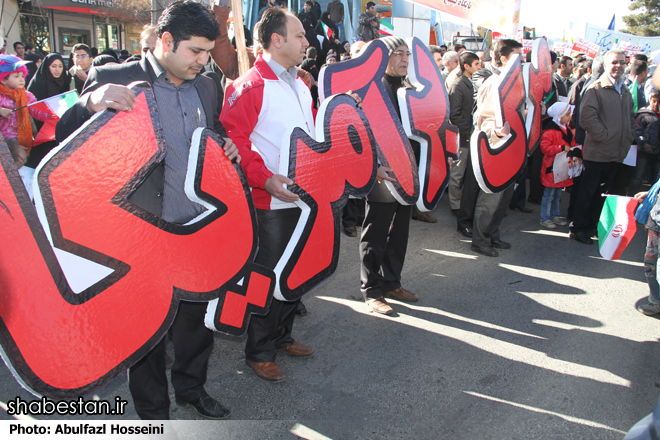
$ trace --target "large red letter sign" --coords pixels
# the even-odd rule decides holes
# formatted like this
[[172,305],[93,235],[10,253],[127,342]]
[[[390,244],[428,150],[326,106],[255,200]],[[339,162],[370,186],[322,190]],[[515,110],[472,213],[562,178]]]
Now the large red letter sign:
[[522,68],[519,55],[513,55],[492,86],[491,96],[486,99],[492,101],[486,105],[493,105],[495,116],[494,126],[501,127],[508,121],[511,128],[510,134],[494,145],[490,145],[487,134],[476,129],[472,136],[470,149],[474,174],[480,186],[485,192],[492,193],[500,192],[508,188],[517,178],[526,162],[527,156],[527,147],[524,115],[525,91],[522,75]]
[[406,40],[412,53],[411,62],[408,67],[408,79],[416,90],[400,88],[398,91],[402,122],[408,137],[420,143],[420,157],[418,168],[421,190],[417,208],[423,211],[430,211],[434,209],[445,190],[449,181],[449,170],[448,157],[456,158],[457,149],[456,142],[458,129],[449,123],[449,100],[444,83],[436,64],[427,48],[417,37]]
[[419,196],[419,182],[414,154],[392,103],[382,83],[382,79],[388,64],[388,50],[381,40],[373,40],[367,44],[356,58],[340,63],[325,65],[319,75],[319,94],[321,101],[334,94],[345,93],[351,90],[361,96],[364,112],[372,128],[378,148],[378,159],[381,165],[392,168],[396,182],[385,182],[393,195],[400,203],[409,205],[416,203]]
[[277,299],[290,300],[297,299],[335,271],[339,255],[341,209],[346,203],[349,196],[362,197],[370,192],[375,182],[376,174],[376,158],[374,137],[364,114],[357,106],[352,96],[338,95],[324,101],[317,115],[315,141],[299,128],[294,129],[288,141],[283,142],[280,157],[280,173],[287,176],[296,183],[288,188],[301,198],[296,204],[303,210],[298,224],[284,254],[275,269],[278,279],[275,295]]
[[[173,320],[180,300],[206,301],[216,298],[229,305],[232,313],[215,326],[234,334],[242,334],[246,325],[245,314],[253,311],[264,313],[269,299],[272,275],[264,270],[254,271],[252,262],[256,247],[256,223],[246,182],[239,167],[228,160],[221,151],[222,140],[214,135],[202,137],[197,160],[204,166],[187,179],[208,212],[186,225],[170,224],[131,203],[127,198],[159,165],[166,152],[151,90],[139,91],[135,109],[129,113],[108,111],[97,115],[44,160],[35,173],[35,197],[39,218],[30,201],[5,144],[0,147],[0,199],[8,209],[0,209],[0,232],[3,237],[3,250],[0,254],[0,338],[8,365],[23,384],[33,392],[60,398],[74,397],[95,390],[137,361],[161,339]],[[225,292],[241,279],[249,301],[245,302]]]
[[551,92],[552,76],[552,67],[550,55],[546,39],[538,39],[533,42],[531,63],[526,63],[523,67],[523,75],[527,99],[527,111],[526,123],[528,156],[531,156],[535,149],[540,144],[541,136],[541,110],[541,103],[546,96]]

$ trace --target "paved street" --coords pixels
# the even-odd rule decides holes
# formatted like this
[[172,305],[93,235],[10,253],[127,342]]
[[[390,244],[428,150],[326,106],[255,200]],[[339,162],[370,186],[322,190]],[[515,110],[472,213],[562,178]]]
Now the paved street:
[[[643,275],[645,233],[642,226],[619,262],[604,261],[599,257],[597,245],[587,246],[568,239],[567,226],[551,231],[539,227],[538,204],[533,215],[510,211],[502,224],[502,239],[512,242],[513,249],[500,251],[500,258],[490,258],[471,253],[469,242],[456,234],[446,195],[435,212],[438,224],[412,222],[403,285],[422,297],[415,305],[392,301],[398,316],[389,317],[373,314],[359,298],[358,239],[343,236],[338,272],[304,299],[310,314],[295,319],[294,338],[317,349],[313,358],[302,360],[281,356],[277,359],[288,380],[276,385],[259,380],[244,363],[244,340],[217,335],[209,373],[208,392],[232,409],[232,420],[195,425],[214,439],[332,438],[345,439],[620,439],[633,424],[650,412],[660,394],[660,327],[658,319],[645,317],[634,309],[649,294]],[[19,396],[28,400],[32,396],[21,388],[4,366],[0,371],[0,402]],[[109,400],[117,394],[130,401],[124,374],[98,394]],[[172,419],[197,419],[196,414],[172,404]],[[207,437],[190,430],[178,433],[182,439]],[[131,401],[124,419],[136,418]],[[562,213],[569,197],[564,193]]]

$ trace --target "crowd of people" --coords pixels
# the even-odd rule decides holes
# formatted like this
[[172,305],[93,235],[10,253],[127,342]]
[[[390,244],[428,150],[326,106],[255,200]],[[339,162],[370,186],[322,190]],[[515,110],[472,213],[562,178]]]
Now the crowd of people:
[[[156,25],[144,27],[141,54],[124,60],[115,53],[95,54],[93,48],[77,43],[68,61],[55,52],[42,58],[29,47],[14,43],[16,55],[0,55],[0,131],[16,146],[12,149],[17,165],[36,166],[46,153],[98,111],[108,108],[130,112],[136,95],[126,86],[136,80],[147,81],[153,88],[168,149],[163,172],[150,174],[150,189],[131,201],[169,222],[183,224],[199,214],[203,208],[185,196],[184,183],[192,133],[198,127],[210,127],[225,138],[225,155],[240,162],[252,191],[260,233],[256,263],[273,270],[283,254],[299,218],[298,197],[285,187],[294,182],[278,172],[281,138],[295,126],[313,136],[318,99],[317,82],[321,66],[357,57],[365,44],[378,37],[379,15],[370,1],[359,19],[358,42],[342,41],[344,13],[342,3],[333,0],[324,13],[316,0],[308,0],[298,15],[289,12],[274,0],[269,0],[247,42],[252,40],[251,69],[240,76],[237,53],[226,28],[229,9],[215,6],[212,12],[195,1],[177,1],[166,8]],[[447,87],[450,105],[450,120],[460,133],[457,160],[450,159],[449,201],[459,234],[472,239],[472,251],[492,258],[512,246],[500,237],[500,227],[508,208],[532,215],[530,204],[539,204],[540,226],[553,229],[570,225],[570,236],[578,242],[591,245],[605,192],[633,195],[646,183],[655,181],[660,170],[660,94],[647,78],[659,60],[650,60],[641,54],[629,59],[623,51],[613,49],[595,60],[552,54],[553,87],[543,106],[543,139],[518,180],[500,193],[485,192],[476,180],[469,152],[472,133],[482,130],[494,147],[510,135],[509,124],[496,124],[495,85],[506,63],[517,55],[527,62],[521,42],[501,38],[487,51],[470,52],[463,45],[429,47]],[[341,216],[345,235],[359,238],[361,269],[360,288],[366,304],[374,313],[393,314],[388,297],[414,303],[420,296],[402,287],[401,276],[407,249],[410,220],[437,222],[431,214],[397,202],[385,185],[379,185],[363,200],[349,200]],[[202,416],[215,419],[227,418],[229,411],[205,392],[204,385],[213,336],[204,325],[205,304],[182,301],[169,333],[176,353],[171,376],[177,403],[193,407]],[[295,314],[305,314],[302,302],[273,299],[268,315],[251,317],[247,332],[246,362],[259,378],[280,383],[286,376],[275,361],[278,354],[307,358],[315,350],[291,337]],[[129,385],[138,415],[144,419],[169,419],[169,414],[164,339],[130,370]],[[57,142],[31,149],[31,116],[40,121],[45,116],[26,109],[26,104],[75,89],[82,97],[57,123]],[[381,37],[390,57],[382,82],[400,119],[397,90],[412,87],[406,78],[411,50],[403,38]],[[564,153],[572,176],[558,181],[552,167]],[[380,165],[376,175],[379,182],[397,180],[391,169]],[[644,314],[660,313],[657,285]],[[562,217],[559,201],[565,190],[571,194],[568,212]],[[632,146],[637,152],[636,167],[621,165]],[[417,161],[420,146],[411,141]],[[188,106],[197,107],[197,112],[182,111]]]

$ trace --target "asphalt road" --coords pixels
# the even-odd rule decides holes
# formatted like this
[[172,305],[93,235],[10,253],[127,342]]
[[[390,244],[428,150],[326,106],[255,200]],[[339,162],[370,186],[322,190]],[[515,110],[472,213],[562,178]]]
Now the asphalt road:
[[[551,232],[539,226],[538,204],[533,215],[510,211],[502,223],[502,239],[512,242],[512,249],[502,251],[497,259],[472,253],[469,241],[457,236],[446,196],[433,214],[440,220],[435,225],[413,221],[402,284],[422,297],[415,305],[392,301],[397,316],[387,317],[371,313],[360,298],[358,239],[343,236],[338,271],[304,299],[310,314],[295,319],[294,338],[315,348],[315,356],[303,360],[282,356],[277,359],[288,380],[276,385],[259,380],[244,363],[244,339],[217,335],[207,382],[208,392],[232,409],[231,421],[188,424],[179,433],[180,438],[259,439],[315,438],[355,439],[620,439],[633,424],[651,411],[660,393],[660,321],[640,314],[634,307],[649,294],[642,271],[646,232],[641,227],[619,262],[601,260],[597,245],[585,246],[569,239],[566,226]],[[34,398],[20,387],[6,367],[0,367],[0,401]],[[122,419],[136,419],[124,374],[96,394],[111,401],[117,394],[130,402]],[[172,405],[171,418],[180,420],[201,419],[194,412]],[[0,410],[0,419],[11,419]]]

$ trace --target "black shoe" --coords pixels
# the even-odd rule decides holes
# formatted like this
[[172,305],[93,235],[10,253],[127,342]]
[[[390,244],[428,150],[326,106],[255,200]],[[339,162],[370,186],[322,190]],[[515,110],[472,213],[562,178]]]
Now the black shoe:
[[227,418],[230,414],[230,410],[225,408],[216,400],[207,395],[205,395],[192,402],[188,402],[176,397],[175,400],[178,405],[184,407],[192,407],[201,416],[206,418],[218,420]]
[[357,229],[354,225],[353,227],[345,227],[344,230],[345,235],[349,237],[357,237]]
[[532,213],[534,210],[525,206],[520,207],[520,206],[509,205],[511,210],[516,210],[525,213]]
[[493,249],[492,247],[471,245],[472,252],[473,251],[483,255],[491,257],[497,257],[499,256],[498,252]]
[[469,228],[458,228],[458,232],[463,235],[463,236],[468,238],[472,238],[472,230]]
[[593,241],[589,235],[585,232],[578,232],[574,233],[571,233],[569,237],[581,243],[586,244],[593,244]]
[[505,242],[501,240],[491,240],[491,245],[493,248],[502,249],[509,249],[511,248],[511,244],[507,242]]
[[593,229],[589,229],[588,231],[587,229],[587,234],[592,238],[597,238],[598,236],[598,231]]
[[306,316],[308,312],[304,304],[300,301],[297,306],[295,314],[302,316]]

